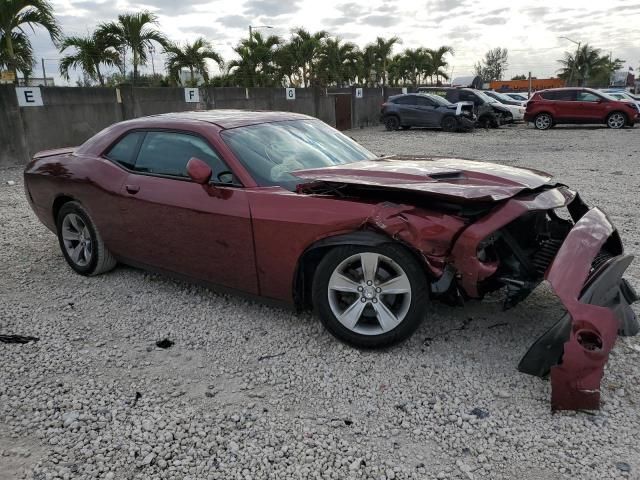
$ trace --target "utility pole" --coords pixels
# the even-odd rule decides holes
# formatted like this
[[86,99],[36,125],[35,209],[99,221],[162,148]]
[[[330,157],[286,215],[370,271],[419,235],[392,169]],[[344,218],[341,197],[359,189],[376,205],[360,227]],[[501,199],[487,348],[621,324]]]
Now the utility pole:
[[150,44],[148,48],[151,58],[152,67],[152,71],[154,78],[155,76],[155,71],[154,58],[155,48],[154,46]]
[[532,76],[530,70],[528,73],[528,98],[532,97],[531,96],[532,88]]
[[43,78],[44,86],[47,86],[46,74],[44,58],[41,58],[41,62],[43,74]]

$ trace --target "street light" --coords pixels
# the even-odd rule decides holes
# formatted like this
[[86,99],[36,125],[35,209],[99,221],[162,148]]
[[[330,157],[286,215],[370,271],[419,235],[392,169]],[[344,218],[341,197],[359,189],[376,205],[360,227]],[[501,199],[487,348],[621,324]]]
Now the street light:
[[271,29],[275,27],[268,25],[261,25],[255,26],[249,25],[249,40],[251,43],[253,30],[263,28]]
[[576,55],[574,59],[572,67],[570,73],[569,81],[569,85],[567,86],[571,86],[573,75],[574,69],[577,63],[578,57],[580,50],[581,42],[573,40],[567,37],[563,36],[559,37],[559,38],[567,40],[577,45]]

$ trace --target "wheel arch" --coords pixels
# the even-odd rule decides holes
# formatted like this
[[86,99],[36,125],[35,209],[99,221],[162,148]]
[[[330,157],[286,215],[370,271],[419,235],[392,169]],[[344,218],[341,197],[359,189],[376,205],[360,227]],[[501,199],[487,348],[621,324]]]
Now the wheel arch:
[[324,256],[335,247],[348,245],[369,246],[377,246],[391,243],[405,247],[415,259],[428,278],[432,278],[433,273],[429,269],[422,255],[412,246],[394,239],[386,234],[372,230],[359,230],[351,232],[329,236],[318,240],[306,248],[298,260],[295,271],[293,282],[293,296],[295,307],[297,311],[312,309],[312,298],[311,289],[316,268]]
[[629,125],[630,123],[630,119],[628,114],[622,110],[612,110],[612,111],[608,113],[605,119],[605,124],[607,123],[610,117],[614,114],[619,113],[623,115],[625,119],[625,125]]
[[69,195],[65,194],[60,194],[54,199],[51,211],[52,213],[54,225],[57,225],[57,220],[58,214],[60,210],[64,204],[73,201],[78,201],[77,199]]

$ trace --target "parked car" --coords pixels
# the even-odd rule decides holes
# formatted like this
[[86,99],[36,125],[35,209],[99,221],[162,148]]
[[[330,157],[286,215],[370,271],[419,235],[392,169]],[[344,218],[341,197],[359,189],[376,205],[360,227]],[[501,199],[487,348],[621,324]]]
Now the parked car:
[[607,96],[616,100],[629,102],[635,105],[639,113],[640,111],[640,99],[636,99],[630,94],[625,91],[614,91],[610,92],[605,92]]
[[587,88],[561,88],[538,91],[534,94],[526,106],[525,121],[532,122],[537,129],[546,130],[557,124],[606,124],[609,128],[616,129],[634,125],[638,118],[638,112],[633,104],[616,100],[596,90]]
[[526,103],[529,99],[529,96],[527,92],[499,92],[513,99],[519,101]]
[[509,99],[509,97],[504,97],[500,94],[496,92],[490,91],[483,91],[483,93],[489,97],[493,102],[497,102],[498,104],[503,106],[508,109],[511,113],[514,121],[521,121],[524,119],[525,107],[521,103],[517,101]]
[[360,347],[381,347],[407,338],[429,312],[428,303],[437,300],[477,299],[505,287],[505,307],[514,307],[546,277],[569,313],[536,342],[520,364],[521,371],[543,376],[551,372],[556,408],[596,408],[603,367],[618,331],[633,335],[640,326],[630,305],[635,299],[633,290],[621,276],[633,258],[624,254],[620,238],[610,220],[598,208],[589,209],[576,193],[543,172],[482,162],[420,156],[379,157],[317,119],[295,113],[217,110],[156,115],[118,123],[96,134],[79,147],[39,152],[24,170],[26,199],[41,222],[57,235],[63,257],[73,271],[86,276],[106,273],[119,262],[188,278],[303,309],[314,308],[326,328],[338,338]]
[[499,92],[497,92],[490,90],[484,90],[484,93],[492,98],[497,101],[505,105],[520,106],[524,106],[526,103],[526,101],[517,100]]
[[381,106],[381,121],[388,130],[407,129],[411,127],[424,127],[441,128],[446,131],[473,130],[475,121],[473,110],[473,104],[469,103],[465,105],[454,104],[437,95],[417,93],[418,94],[403,94],[392,96]]
[[465,102],[472,102],[475,108],[476,119],[476,124],[483,128],[491,127],[496,128],[503,124],[513,122],[513,115],[506,106],[498,104],[492,99],[484,94],[482,91],[469,88],[447,87],[419,87],[417,92],[439,95],[452,103]]

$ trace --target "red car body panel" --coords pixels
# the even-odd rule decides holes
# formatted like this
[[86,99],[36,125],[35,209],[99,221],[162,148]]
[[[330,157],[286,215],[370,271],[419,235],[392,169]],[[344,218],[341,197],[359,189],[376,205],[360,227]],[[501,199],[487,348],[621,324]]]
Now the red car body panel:
[[[599,398],[590,393],[598,388],[604,364],[619,329],[625,334],[637,333],[637,321],[628,305],[635,299],[621,277],[631,258],[623,255],[618,236],[606,217],[596,210],[589,211],[576,194],[563,186],[549,184],[550,176],[542,172],[458,159],[396,156],[326,168],[301,170],[294,173],[302,180],[296,191],[258,185],[221,138],[221,130],[266,122],[311,119],[302,115],[272,112],[213,111],[164,115],[123,122],[109,127],[75,149],[63,149],[38,153],[25,169],[25,190],[30,204],[42,223],[56,233],[55,212],[60,203],[70,199],[81,202],[98,228],[108,249],[122,262],[160,270],[297,306],[305,306],[300,279],[306,272],[305,256],[339,242],[400,242],[412,251],[432,281],[432,295],[452,293],[480,299],[488,284],[500,279],[503,258],[481,258],[480,252],[489,238],[505,236],[510,225],[534,215],[564,232],[563,221],[544,216],[566,205],[576,225],[558,240],[563,247],[544,253],[548,279],[570,314],[571,332],[562,325],[536,342],[521,363],[521,370],[536,375],[552,374],[554,408],[593,408]],[[201,136],[217,151],[237,180],[237,185],[212,184],[130,171],[102,156],[125,133],[136,130],[184,131]],[[613,254],[596,273],[588,271],[599,251],[611,243]],[[598,349],[585,352],[586,338],[599,340]],[[619,293],[615,301],[604,299],[611,291]],[[531,289],[544,277],[534,274]],[[525,298],[528,291],[528,283],[520,281]]]

